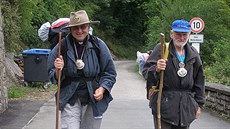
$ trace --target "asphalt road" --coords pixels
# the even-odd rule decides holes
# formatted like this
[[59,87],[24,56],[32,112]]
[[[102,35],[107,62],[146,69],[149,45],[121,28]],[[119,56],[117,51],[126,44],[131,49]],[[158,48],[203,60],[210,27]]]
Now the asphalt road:
[[[136,65],[135,61],[117,61],[115,62],[118,75],[116,83],[112,91],[112,93],[114,100],[111,102],[109,107],[103,118],[101,129],[153,129],[153,122],[151,112],[148,106],[148,102],[146,99],[145,82],[143,78],[139,75],[135,69],[135,65]],[[20,116],[14,118],[8,119],[2,118],[2,115],[0,115],[0,129],[55,129],[55,104],[54,99],[52,99],[42,105],[38,111],[39,104],[35,105],[31,107],[24,105],[24,112],[20,113],[21,108],[17,112],[16,108],[12,113],[20,114]],[[227,122],[207,112],[203,111],[200,119],[195,120],[191,125],[191,129],[230,129],[230,123]],[[30,116],[31,120],[28,120],[28,116]],[[16,123],[21,126],[16,127]],[[2,123],[8,123],[3,126]],[[23,124],[25,124],[23,128],[22,127]],[[33,103],[38,103],[37,101]],[[7,113],[4,114],[7,116]]]
[[8,104],[8,109],[0,115],[0,129],[22,129],[27,123],[27,122],[31,120],[33,116],[39,112],[40,108],[46,101],[42,100],[10,100]]
[[112,101],[108,110],[104,115],[104,116],[101,129],[153,129],[153,122],[151,112],[149,108],[148,107],[148,102],[146,98],[146,94],[145,83],[144,79],[138,74],[135,68],[136,63],[132,61],[120,61],[116,62],[116,67],[118,75],[117,77],[117,81],[113,88],[112,93],[114,100]]

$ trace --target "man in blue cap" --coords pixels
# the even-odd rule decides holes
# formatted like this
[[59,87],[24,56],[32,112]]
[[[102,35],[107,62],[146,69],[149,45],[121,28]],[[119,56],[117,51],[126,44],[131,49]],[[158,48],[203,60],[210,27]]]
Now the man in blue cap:
[[[160,52],[160,44],[156,45],[148,59],[144,67],[143,71],[143,75],[147,80],[151,80],[156,84],[158,84],[160,77],[160,71],[164,71],[164,78],[162,94],[161,101],[161,129],[188,129],[192,121],[200,117],[202,107],[205,102],[205,97],[204,74],[202,62],[198,53],[195,48],[187,44],[188,39],[191,32],[190,27],[190,23],[185,20],[175,20],[172,24],[172,29],[170,33],[171,40],[169,46],[169,54],[167,60],[161,59]],[[155,129],[157,129],[157,109],[156,105],[157,97],[158,92],[156,90],[151,97],[150,101],[150,105],[154,119]]]

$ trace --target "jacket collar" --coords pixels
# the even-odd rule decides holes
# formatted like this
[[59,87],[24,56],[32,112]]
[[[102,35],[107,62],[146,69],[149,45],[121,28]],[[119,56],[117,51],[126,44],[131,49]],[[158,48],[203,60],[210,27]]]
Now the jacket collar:
[[[191,46],[189,46],[188,42],[184,47],[186,52],[186,55],[185,62],[191,61],[190,60],[198,55],[198,52]],[[171,40],[170,43],[169,47],[169,51],[170,55],[173,55],[173,57],[176,57],[176,52],[175,54],[176,50],[174,46],[173,40]]]
[[[74,63],[76,59],[75,58],[75,54],[74,56],[75,53],[73,44],[74,44],[73,36],[70,34],[66,37],[67,45],[67,55]],[[85,38],[84,43],[86,46],[86,50],[88,50],[88,49],[93,47],[91,43],[87,42],[89,41],[89,35]]]

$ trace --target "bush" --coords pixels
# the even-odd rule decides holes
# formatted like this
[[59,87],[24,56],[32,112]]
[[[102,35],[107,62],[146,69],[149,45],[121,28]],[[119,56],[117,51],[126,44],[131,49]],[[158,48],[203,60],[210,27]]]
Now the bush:
[[16,87],[10,87],[8,90],[8,97],[11,98],[21,98],[25,96],[29,93],[30,89],[29,87],[18,86]]
[[220,83],[225,85],[229,85],[230,87],[230,56],[228,52],[230,49],[230,40],[226,39],[222,39],[217,42],[216,41],[216,46],[212,55],[210,56],[214,58],[215,61],[216,62],[211,65],[206,67],[205,70],[206,77],[207,81],[213,82],[216,83]]

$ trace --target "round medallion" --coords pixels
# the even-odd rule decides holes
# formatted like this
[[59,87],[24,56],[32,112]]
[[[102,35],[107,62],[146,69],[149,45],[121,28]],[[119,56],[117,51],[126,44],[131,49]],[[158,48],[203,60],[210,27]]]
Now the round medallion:
[[75,63],[76,63],[77,69],[83,69],[85,65],[83,61],[84,60],[78,59],[77,59]]
[[187,74],[187,70],[184,68],[180,68],[177,72],[178,76],[183,77],[185,77]]

